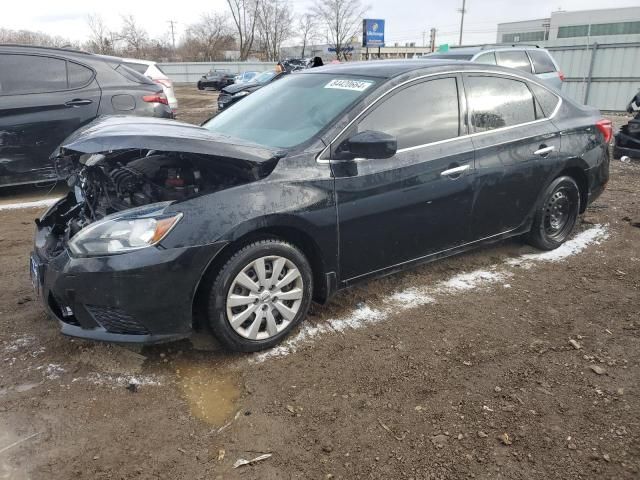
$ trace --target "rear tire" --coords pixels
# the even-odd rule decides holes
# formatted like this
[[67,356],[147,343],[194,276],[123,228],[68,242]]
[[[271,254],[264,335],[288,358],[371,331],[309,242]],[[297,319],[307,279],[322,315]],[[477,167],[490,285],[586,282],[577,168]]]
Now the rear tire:
[[277,239],[265,239],[247,245],[235,252],[220,270],[211,286],[208,299],[208,322],[215,336],[229,350],[245,352],[253,352],[272,347],[282,341],[298,323],[305,318],[311,301],[313,289],[311,267],[304,254],[293,245]]
[[528,243],[542,250],[553,250],[563,244],[569,237],[576,223],[580,210],[580,191],[574,179],[568,176],[563,176],[556,179],[547,187],[542,195],[540,204],[535,214],[534,221],[528,236]]

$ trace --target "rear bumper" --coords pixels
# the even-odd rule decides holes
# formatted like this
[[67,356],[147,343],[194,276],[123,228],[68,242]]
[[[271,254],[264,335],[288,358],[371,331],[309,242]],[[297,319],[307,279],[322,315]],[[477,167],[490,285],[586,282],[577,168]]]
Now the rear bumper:
[[34,285],[49,314],[59,322],[61,334],[93,340],[132,343],[160,343],[188,337],[192,331],[192,308],[195,292],[210,260],[223,248],[224,244],[214,244],[203,246],[172,249],[150,248],[126,254],[91,258],[73,258],[66,250],[54,257],[47,259],[38,247],[47,233],[45,228],[36,231],[36,246],[32,254],[31,274]]

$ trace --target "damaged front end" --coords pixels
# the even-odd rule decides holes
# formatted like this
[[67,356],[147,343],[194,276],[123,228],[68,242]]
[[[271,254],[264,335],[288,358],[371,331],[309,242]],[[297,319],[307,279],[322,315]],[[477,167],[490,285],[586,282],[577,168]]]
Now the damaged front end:
[[270,174],[283,154],[251,145],[237,144],[231,139],[217,137],[202,128],[169,121],[129,120],[112,117],[89,125],[66,140],[54,155],[56,167],[67,179],[71,191],[38,219],[31,262],[31,274],[34,286],[50,314],[59,321],[62,333],[76,337],[119,342],[157,343],[185,337],[192,332],[192,302],[196,287],[209,263],[226,244],[223,240],[201,245],[164,248],[161,241],[175,228],[192,226],[177,208],[168,209],[169,205],[262,179]]
[[[49,228],[52,237],[47,242],[46,256],[56,255],[82,230],[105,217],[131,209],[167,202],[181,201],[259,180],[269,175],[283,154],[260,147],[235,143],[227,138],[220,138],[200,127],[154,119],[132,120],[124,123],[121,118],[113,117],[88,126],[67,139],[54,155],[54,160],[59,176],[66,178],[71,191],[64,199],[37,221],[39,227]],[[147,134],[140,133],[141,123]]]
[[614,158],[620,158],[623,156],[628,156],[634,158],[640,158],[640,92],[638,92],[631,100],[627,107],[627,112],[635,116],[627,124],[622,126],[618,133],[615,135]]

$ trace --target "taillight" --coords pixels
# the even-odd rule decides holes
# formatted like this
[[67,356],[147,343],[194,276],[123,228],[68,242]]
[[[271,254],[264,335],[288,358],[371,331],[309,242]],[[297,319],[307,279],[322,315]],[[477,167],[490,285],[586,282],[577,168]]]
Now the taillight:
[[158,93],[156,94],[150,95],[146,95],[142,97],[145,102],[154,103],[160,103],[166,105],[168,105],[168,100],[164,93]]
[[564,73],[561,70],[560,72],[559,70],[558,75],[561,81],[564,81],[565,77]]
[[607,119],[603,119],[596,122],[596,127],[603,135],[605,143],[609,143],[613,136],[613,131],[612,122]]
[[170,88],[172,87],[172,83],[170,79],[154,79],[153,81],[158,84],[168,88]]

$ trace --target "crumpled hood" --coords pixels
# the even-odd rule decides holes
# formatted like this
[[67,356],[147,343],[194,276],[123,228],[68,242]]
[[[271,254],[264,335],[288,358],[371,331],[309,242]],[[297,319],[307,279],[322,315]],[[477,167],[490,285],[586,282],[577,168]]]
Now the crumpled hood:
[[235,158],[259,164],[279,159],[286,155],[286,151],[279,150],[245,142],[239,139],[214,133],[202,127],[177,121],[150,117],[120,116],[104,116],[97,119],[76,131],[64,140],[51,156],[53,158],[60,156],[63,149],[84,153],[100,153],[114,150],[139,149],[180,152]]
[[227,93],[232,95],[239,92],[247,90],[253,91],[258,89],[264,86],[255,82],[249,82],[247,83],[234,84],[224,87],[221,92]]

